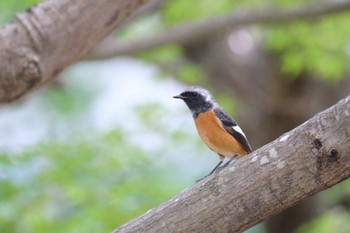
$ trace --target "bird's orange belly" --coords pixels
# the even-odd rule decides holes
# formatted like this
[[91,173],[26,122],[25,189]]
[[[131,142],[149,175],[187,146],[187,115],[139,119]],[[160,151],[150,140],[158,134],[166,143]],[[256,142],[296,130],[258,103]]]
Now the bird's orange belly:
[[[247,154],[246,150],[242,146],[239,142],[222,127],[221,122],[217,119],[213,110],[210,110],[207,112],[199,114],[195,120],[195,124],[198,132],[200,136],[206,145],[213,151],[220,155],[231,158],[233,155],[238,154],[239,158]],[[225,159],[220,156],[220,159]]]

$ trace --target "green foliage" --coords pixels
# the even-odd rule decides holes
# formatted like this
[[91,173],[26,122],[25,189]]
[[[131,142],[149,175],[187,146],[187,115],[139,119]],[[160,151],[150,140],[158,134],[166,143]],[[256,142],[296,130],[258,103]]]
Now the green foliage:
[[154,14],[152,15],[147,15],[127,24],[127,27],[123,27],[121,28],[117,31],[118,39],[119,40],[123,41],[127,41],[131,39],[139,37],[140,35],[144,36],[146,35],[150,35],[161,29],[162,26],[160,16],[159,14]]
[[7,22],[13,17],[15,13],[23,11],[28,8],[40,1],[38,0],[3,0],[1,1],[0,2],[0,24],[3,24]]
[[[261,33],[266,37],[266,47],[279,55],[280,68],[287,78],[297,78],[301,73],[306,72],[313,74],[314,77],[322,79],[326,81],[336,82],[342,78],[347,70],[348,56],[347,46],[350,36],[350,29],[344,26],[350,23],[350,15],[347,13],[342,13],[325,17],[311,21],[300,21],[274,26],[269,26],[269,28],[261,27]],[[305,4],[305,1],[278,0],[260,1],[253,0],[247,1],[238,1],[226,0],[212,1],[208,0],[202,1],[171,0],[165,2],[162,9],[165,27],[185,23],[189,21],[195,21],[220,15],[228,14],[235,9],[248,8],[248,6],[256,9],[259,7],[265,8],[272,5],[278,6],[289,7],[296,5]],[[182,65],[178,76],[181,80],[191,84],[197,81],[192,79],[194,70],[192,65]],[[159,52],[152,52],[154,57],[161,56]],[[180,57],[184,55],[179,53],[174,55]]]
[[168,45],[160,47],[149,51],[143,52],[138,55],[138,57],[147,61],[157,63],[163,64],[168,63],[174,63],[182,53],[182,51],[180,47],[176,45]]
[[200,67],[191,63],[186,63],[186,64],[182,66],[179,70],[179,72],[178,76],[179,80],[190,85],[197,85],[199,80],[205,80],[206,75]]
[[86,108],[88,103],[94,97],[93,93],[88,90],[84,87],[84,89],[77,86],[72,86],[72,85],[68,88],[54,88],[54,87],[44,90],[45,98],[43,98],[43,104],[48,108],[49,108],[57,113],[69,115],[76,113],[82,112]]
[[350,212],[349,208],[350,186],[350,180],[347,179],[331,188],[326,190],[321,193],[320,197],[322,201],[323,205],[327,207],[322,214],[315,219],[303,225],[296,230],[295,233],[345,233],[350,232]]
[[218,0],[214,1],[210,0],[194,0],[190,1],[184,0],[169,0],[164,3],[163,11],[164,19],[167,24],[172,25],[182,23],[189,21],[194,21],[217,16],[229,14],[232,11],[237,8],[237,9],[250,7],[254,7],[254,8],[274,5],[285,6],[290,6],[306,2],[299,0],[267,0],[263,1],[253,0]]
[[234,110],[237,109],[239,109],[239,107],[237,108],[238,103],[231,97],[223,93],[215,93],[216,99],[219,104],[229,113],[234,116],[235,114]]
[[[0,154],[1,163],[0,194],[0,232],[109,232],[122,223],[143,213],[176,193],[181,188],[174,182],[169,182],[170,178],[166,176],[165,168],[156,167],[149,158],[145,157],[142,149],[128,143],[118,131],[112,131],[104,135],[88,138],[59,143],[55,142],[42,143],[23,153],[15,154]],[[166,179],[168,184],[164,183]]]
[[336,208],[332,210],[327,212],[320,217],[308,224],[306,224],[299,228],[295,233],[335,233],[333,232],[340,233],[346,233],[350,232],[350,226],[349,222],[350,220],[350,216],[348,212],[347,213],[345,209],[340,208]]
[[[35,101],[38,113],[35,117],[43,119],[41,127],[50,127],[49,132],[39,143],[28,148],[21,148],[18,152],[0,151],[0,232],[54,232],[109,232],[121,224],[138,216],[174,195],[194,180],[193,173],[189,174],[178,166],[179,162],[170,159],[182,153],[181,149],[174,150],[175,145],[187,143],[189,150],[197,149],[199,139],[188,139],[188,132],[178,129],[174,130],[164,116],[165,107],[157,103],[141,103],[132,109],[132,122],[139,123],[136,128],[131,129],[126,126],[109,126],[116,130],[101,132],[93,128],[89,115],[102,91],[102,83],[89,82],[77,77],[78,71],[67,72],[62,88],[51,87],[38,93]],[[84,69],[79,72],[86,78],[97,77],[94,72]],[[158,147],[152,144],[161,138]],[[89,67],[94,71],[97,67],[91,64]],[[4,130],[11,130],[14,126],[9,126]],[[113,108],[114,100],[111,100]]]
[[195,85],[201,79],[205,78],[205,74],[200,66],[194,64],[187,61],[183,56],[183,52],[180,46],[174,45],[168,45],[140,53],[138,56],[139,58],[147,61],[148,62],[158,64],[162,71],[168,72],[171,71],[173,76],[174,74],[179,80],[183,82],[191,85]]
[[226,13],[231,9],[235,1],[227,0],[220,0],[216,1],[206,0],[201,1],[197,0],[198,1],[174,0],[165,2],[164,10],[163,12],[165,21],[170,24],[175,24],[187,21],[194,20],[202,19],[206,17],[218,15]]
[[326,17],[319,20],[310,22],[300,21],[281,26],[272,27],[269,31],[267,39],[267,44],[268,48],[280,54],[281,58],[281,69],[290,77],[295,77],[302,72],[309,72],[315,74],[315,76],[320,77],[326,80],[338,80],[342,78],[347,70],[348,57],[346,49],[350,36],[350,29],[342,25],[350,24],[350,14],[344,13],[339,15]]
[[[152,131],[161,133],[165,133],[164,129],[165,131],[164,125],[160,121],[162,118],[163,113],[164,115],[164,110],[162,106],[158,103],[151,103],[147,104],[144,104],[135,106],[134,111],[143,125],[147,125],[148,130],[152,130]],[[154,120],[157,119],[159,120]]]

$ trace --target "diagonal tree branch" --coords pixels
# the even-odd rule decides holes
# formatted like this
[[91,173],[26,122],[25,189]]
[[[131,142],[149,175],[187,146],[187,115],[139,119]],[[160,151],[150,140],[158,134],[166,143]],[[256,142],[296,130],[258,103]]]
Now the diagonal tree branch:
[[119,25],[133,12],[140,6],[152,0],[77,0],[73,1],[67,0],[47,0],[33,7],[26,12],[17,15],[14,20],[0,29],[0,103],[9,102],[18,98],[34,88],[46,83],[65,68],[76,61],[84,55],[94,46]]
[[106,59],[117,56],[136,53],[142,51],[167,44],[183,44],[190,43],[204,37],[214,35],[234,27],[255,24],[265,24],[286,22],[303,19],[312,19],[326,15],[347,11],[350,9],[350,1],[328,1],[326,2],[303,5],[295,8],[269,8],[254,10],[244,10],[242,9],[233,11],[230,15],[208,19],[198,22],[183,24],[163,31],[153,36],[137,39],[134,41],[116,43],[111,41],[100,45],[93,50],[91,52],[86,59]]
[[295,204],[301,200],[334,185],[350,176],[350,95],[332,107],[318,114],[303,124],[238,161],[229,167],[198,183],[143,215],[117,228],[113,233],[154,232],[241,232],[271,216]]

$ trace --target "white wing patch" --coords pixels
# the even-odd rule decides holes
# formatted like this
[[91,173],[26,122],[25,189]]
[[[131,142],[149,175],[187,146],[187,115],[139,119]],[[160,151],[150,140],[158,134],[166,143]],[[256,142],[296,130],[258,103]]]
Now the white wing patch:
[[242,130],[237,124],[236,126],[232,126],[232,127],[235,131],[239,133],[245,137],[246,137],[246,136]]

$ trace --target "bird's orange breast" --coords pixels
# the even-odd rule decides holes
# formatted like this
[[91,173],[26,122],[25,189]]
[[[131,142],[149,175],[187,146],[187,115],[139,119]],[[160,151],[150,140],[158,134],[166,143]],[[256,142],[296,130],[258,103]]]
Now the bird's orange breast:
[[220,160],[225,158],[221,156],[232,157],[233,155],[238,154],[240,158],[248,153],[239,142],[223,128],[221,121],[217,118],[213,110],[210,110],[204,113],[200,113],[194,121],[198,132],[201,138],[208,147],[213,151],[220,155]]

